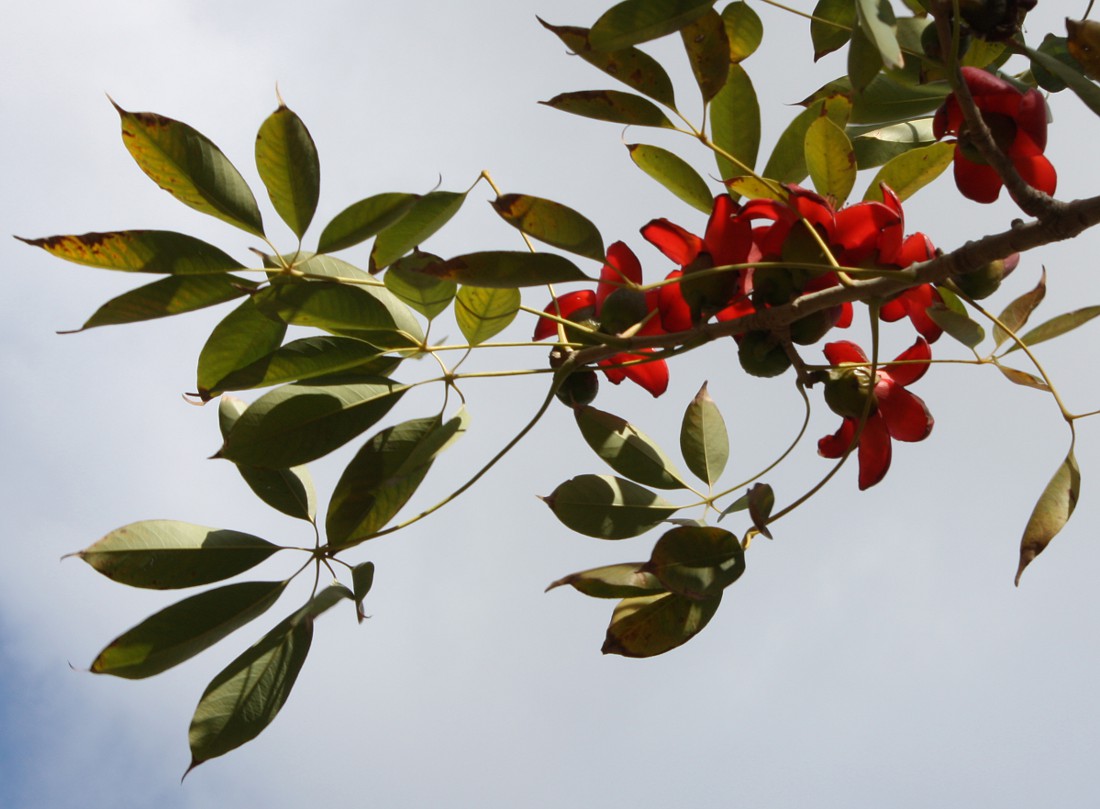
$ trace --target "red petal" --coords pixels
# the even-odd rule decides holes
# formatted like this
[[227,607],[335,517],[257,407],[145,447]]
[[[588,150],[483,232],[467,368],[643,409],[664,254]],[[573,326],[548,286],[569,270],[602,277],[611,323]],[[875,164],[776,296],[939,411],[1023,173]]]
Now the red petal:
[[896,298],[882,304],[880,308],[880,319],[886,322],[895,322],[906,316],[907,312],[903,302]]
[[[667,284],[659,288],[658,297],[658,306],[661,325],[666,332],[674,332],[690,330],[693,326],[690,309],[683,296],[680,284]],[[668,274],[667,279],[678,278],[682,276],[682,270],[675,270]]]
[[682,267],[686,267],[696,259],[704,247],[702,239],[665,219],[658,219],[652,221],[641,229],[642,236],[655,246],[667,257]]
[[606,297],[624,284],[629,285],[640,285],[642,281],[642,270],[639,260],[630,248],[624,242],[618,241],[608,247],[606,262],[602,269],[599,284],[597,288],[597,309],[601,306]]
[[878,412],[886,425],[890,436],[901,441],[914,442],[922,440],[930,434],[934,424],[934,420],[922,399],[910,392],[900,385],[881,378],[875,389],[875,395],[878,406]]
[[929,260],[935,256],[935,248],[932,242],[925,234],[918,232],[906,237],[894,255],[888,260],[885,256],[883,260],[900,268],[906,268],[915,263]]
[[617,385],[623,378],[630,379],[655,397],[659,396],[666,391],[669,383],[669,372],[667,364],[663,359],[628,365],[619,365],[633,360],[644,359],[649,352],[642,353],[624,354],[616,355],[599,363],[610,381]]
[[875,202],[863,202],[845,208],[835,214],[836,229],[833,241],[844,248],[841,258],[844,264],[859,264],[876,254],[880,246],[881,238],[885,235],[884,230],[900,224],[900,216],[885,205]]
[[996,201],[1003,183],[994,169],[990,166],[975,163],[965,157],[960,149],[956,149],[954,161],[954,175],[957,187],[963,195],[974,201],[987,204]]
[[[590,306],[594,317],[596,309],[596,295],[594,291],[585,289],[560,295],[543,310],[547,313],[568,319],[575,313]],[[556,321],[540,317],[536,325],[533,340],[541,340],[557,334],[557,325]]]
[[752,242],[752,231],[750,222],[735,215],[740,211],[738,205],[727,195],[721,195],[715,198],[715,206],[708,223],[704,238],[705,248],[712,258],[716,266],[745,263]]
[[853,419],[845,418],[835,434],[821,438],[818,443],[818,451],[820,455],[826,458],[834,459],[842,457],[849,448],[855,435],[857,422]]
[[858,484],[860,490],[864,490],[880,482],[890,467],[891,457],[891,442],[886,423],[877,412],[869,417],[860,436],[858,452],[859,471]]
[[1026,135],[1029,142],[1037,149],[1038,153],[1045,151],[1047,139],[1047,111],[1045,102],[1041,93],[1035,89],[1030,89],[1021,100],[1015,117],[1016,122],[1022,133]]
[[[890,378],[896,385],[907,386],[919,380],[927,371],[932,354],[929,344],[924,338],[918,337],[914,344],[895,358],[894,363],[886,364],[881,371]],[[906,364],[895,365],[898,361]]]
[[823,349],[824,354],[831,365],[836,366],[846,363],[867,364],[869,360],[861,348],[856,344],[850,341],[837,341],[826,344]]
[[929,317],[927,313],[928,308],[938,303],[942,303],[942,298],[932,285],[924,284],[906,291],[901,297],[910,320],[920,335],[930,343],[939,339],[943,332],[942,328]]
[[841,311],[835,325],[838,328],[848,328],[851,326],[853,319],[853,308],[851,303],[846,302],[840,305]]
[[1057,177],[1054,167],[1044,155],[1037,155],[1029,158],[1019,158],[1012,160],[1021,177],[1031,186],[1050,195],[1054,194],[1057,184]]

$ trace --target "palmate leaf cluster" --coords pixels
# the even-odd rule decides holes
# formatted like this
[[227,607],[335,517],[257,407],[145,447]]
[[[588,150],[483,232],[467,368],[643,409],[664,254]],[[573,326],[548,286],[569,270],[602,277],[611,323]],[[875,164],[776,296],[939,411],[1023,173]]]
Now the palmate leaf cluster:
[[[217,585],[168,606],[117,637],[93,661],[91,671],[136,679],[157,674],[196,655],[267,612],[305,568],[334,578],[219,672],[200,697],[190,729],[192,767],[250,741],[270,723],[285,702],[307,657],[316,617],[347,600],[361,620],[375,571],[371,561],[348,563],[340,555],[428,516],[474,483],[531,429],[569,380],[631,348],[644,322],[614,333],[560,319],[558,341],[547,368],[544,349],[510,342],[506,347],[528,351],[524,373],[545,373],[549,390],[527,426],[463,486],[410,516],[408,506],[442,453],[473,429],[462,388],[477,382],[446,363],[448,351],[485,348],[523,312],[541,311],[521,290],[596,281],[610,245],[591,220],[569,206],[531,194],[500,192],[486,172],[466,190],[379,191],[351,203],[322,227],[314,221],[322,183],[317,146],[303,121],[282,100],[255,137],[255,163],[271,208],[298,241],[288,248],[272,244],[257,196],[222,150],[193,127],[160,114],[118,110],[124,144],[142,171],[181,202],[255,238],[254,256],[245,264],[205,240],[168,230],[130,230],[23,240],[60,258],[97,268],[159,277],[101,305],[81,329],[138,322],[231,304],[199,353],[194,394],[202,403],[217,399],[222,444],[213,457],[231,462],[260,501],[309,526],[313,548],[284,547],[247,533],[168,520],[139,521],[113,531],[76,555],[115,582],[140,588],[177,589]],[[955,157],[956,143],[936,141],[931,116],[953,89],[947,75],[956,62],[997,72],[1015,49],[1031,58],[1029,71],[1013,79],[1055,92],[1067,88],[1098,113],[1100,95],[1065,38],[1049,36],[1038,49],[977,38],[946,61],[925,3],[882,0],[819,0],[807,25],[816,57],[846,48],[848,71],[807,97],[763,158],[758,91],[746,63],[766,39],[757,1],[626,0],[606,11],[590,28],[541,23],[572,52],[627,89],[568,90],[542,103],[563,112],[631,127],[627,157],[685,204],[709,215],[716,195],[785,201],[792,185],[807,183],[838,209],[862,189],[862,201],[883,201],[886,187],[904,201],[944,173]],[[738,470],[736,484],[720,486],[731,458],[726,424],[705,386],[686,406],[680,431],[679,462],[630,421],[586,403],[571,401],[579,434],[612,473],[585,473],[563,482],[542,500],[566,528],[602,540],[621,540],[660,530],[647,560],[586,569],[554,581],[596,598],[616,599],[602,651],[633,657],[660,655],[688,641],[711,621],[727,589],[744,573],[750,541],[818,489],[780,508],[765,475],[795,448],[785,447],[765,470]],[[1012,382],[1057,395],[1041,366],[1033,373],[1003,363],[1010,353],[1067,333],[1100,314],[1097,305],[1060,315],[1020,335],[1045,293],[1045,280],[992,317],[945,272],[929,317],[984,364],[993,364]],[[444,257],[420,249],[460,211],[481,181],[493,189],[492,209],[529,243]],[[1020,573],[1065,525],[1079,498],[1080,474],[1071,446],[1024,529]],[[638,46],[662,37],[678,39],[705,114],[698,125],[680,113],[676,85],[664,66]],[[359,446],[322,507],[306,465],[354,442]],[[682,133],[708,153],[706,169],[662,146],[633,139],[648,128]],[[284,580],[224,583],[271,557],[305,554]],[[658,345],[662,362],[715,338],[701,324]],[[428,384],[441,391],[437,411],[405,413],[405,394]],[[432,342],[432,324],[445,314],[453,318],[465,343],[444,348]],[[370,243],[364,267],[334,255]],[[804,366],[795,383],[808,407],[813,371]],[[434,379],[408,367],[428,357],[442,370]],[[982,317],[991,323],[993,349],[979,353],[987,334]],[[707,521],[741,520],[741,534]],[[233,394],[263,390],[248,403]]]

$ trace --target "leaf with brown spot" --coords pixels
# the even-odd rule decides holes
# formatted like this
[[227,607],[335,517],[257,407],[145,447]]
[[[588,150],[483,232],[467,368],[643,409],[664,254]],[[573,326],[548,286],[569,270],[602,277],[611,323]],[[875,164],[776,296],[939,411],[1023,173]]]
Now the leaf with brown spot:
[[674,128],[673,124],[657,106],[647,99],[628,93],[612,90],[598,90],[562,93],[541,104],[584,117],[621,124],[669,128]]
[[718,609],[722,595],[720,591],[715,597],[704,600],[691,600],[672,593],[644,596],[624,599],[616,606],[601,651],[605,654],[617,654],[625,657],[644,658],[663,654],[687,642],[703,629]]
[[602,262],[605,257],[603,240],[596,226],[580,213],[569,207],[551,200],[524,194],[505,194],[490,202],[492,207],[508,223],[522,232],[551,246]]
[[487,251],[457,256],[441,263],[419,267],[414,270],[436,278],[457,282],[467,286],[497,289],[509,289],[575,281],[591,280],[574,264],[563,256],[547,253],[534,253],[519,251]]
[[722,16],[712,8],[679,30],[696,82],[700,89],[704,103],[709,103],[725,84],[731,63],[731,55],[730,46]]
[[71,262],[110,270],[178,275],[216,274],[245,268],[241,264],[216,247],[194,237],[171,231],[149,230],[126,231],[62,235],[33,239],[16,238],[27,244],[38,247],[57,257]]

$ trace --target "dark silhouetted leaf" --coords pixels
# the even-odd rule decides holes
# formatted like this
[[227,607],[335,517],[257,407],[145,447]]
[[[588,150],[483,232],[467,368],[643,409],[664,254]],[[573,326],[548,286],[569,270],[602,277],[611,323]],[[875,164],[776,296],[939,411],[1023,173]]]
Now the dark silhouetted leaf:
[[216,456],[249,466],[280,469],[296,466],[322,457],[371,427],[387,414],[409,387],[379,377],[376,381],[311,385],[295,383],[277,388],[251,404],[236,422]]
[[541,103],[556,109],[589,118],[623,124],[668,128],[673,128],[673,124],[657,106],[647,99],[628,93],[612,90],[596,90],[563,93]]
[[875,46],[867,37],[859,27],[853,29],[848,51],[847,60],[848,78],[854,90],[858,93],[868,86],[882,70],[883,64],[881,55]]
[[402,216],[379,232],[372,249],[369,262],[370,272],[377,272],[420,245],[449,221],[460,209],[466,198],[466,193],[434,191],[416,199]]
[[737,163],[720,153],[716,153],[716,160],[722,179],[728,179],[747,173],[745,168],[751,169],[755,167],[760,143],[760,110],[755,90],[748,75],[740,65],[731,65],[724,85],[710,103],[711,137],[715,144],[727,154],[736,159]]
[[[909,121],[928,115],[940,106],[950,89],[946,82],[934,82],[926,84],[903,84],[880,72],[860,93],[853,98],[851,124],[886,124]],[[833,87],[829,94],[844,90]],[[842,80],[841,87],[846,83]]]
[[186,313],[229,301],[247,294],[249,289],[256,286],[253,282],[236,276],[221,274],[205,276],[176,276],[162,279],[130,291],[114,298],[101,306],[83,325],[78,331],[103,326],[137,322]]
[[949,335],[969,348],[974,348],[985,339],[985,332],[983,327],[968,316],[965,312],[961,313],[937,304],[934,304],[926,310],[928,317]]
[[549,245],[601,262],[605,259],[603,240],[596,226],[580,213],[560,203],[534,196],[519,194],[505,194],[490,203],[504,220],[526,234]]
[[257,169],[276,211],[300,240],[311,223],[319,198],[320,168],[318,154],[313,139],[301,119],[283,103],[267,118],[261,126],[256,138],[255,155]]
[[402,218],[421,197],[415,194],[390,192],[374,195],[354,203],[339,214],[325,227],[319,240],[318,252],[325,253],[338,251],[358,244],[374,236]]
[[729,437],[722,414],[710,396],[705,382],[686,410],[682,422],[680,434],[680,447],[685,462],[692,473],[712,487],[723,473],[729,455]]
[[672,515],[678,508],[650,490],[628,480],[612,476],[586,474],[575,477],[561,484],[544,500],[561,522],[578,533],[602,539],[620,539],[640,535]]
[[521,295],[518,289],[493,289],[469,286],[458,289],[455,306],[455,318],[464,337],[472,345],[477,345],[493,337],[509,325],[515,318],[521,304]]
[[598,598],[627,598],[665,592],[665,588],[654,574],[643,570],[643,563],[624,563],[596,568],[571,574],[552,583],[547,587],[547,591],[560,586],[569,585],[583,594]]
[[617,50],[658,38],[677,31],[708,11],[713,5],[713,0],[706,2],[695,0],[626,0],[617,4],[602,14],[590,30],[589,39],[592,47],[598,50]]
[[638,483],[664,489],[680,489],[686,487],[673,463],[654,441],[623,419],[590,406],[573,408],[577,424],[586,442],[614,471]]
[[520,251],[486,251],[457,256],[441,263],[426,266],[417,270],[434,278],[459,282],[467,286],[475,286],[484,288],[509,289],[575,281],[591,280],[570,260],[555,254]]
[[761,44],[763,35],[763,25],[760,18],[748,3],[739,0],[728,4],[723,9],[721,14],[730,48],[730,58],[733,63],[737,63],[751,56]]
[[125,231],[54,236],[37,239],[16,238],[30,245],[42,248],[52,255],[76,263],[110,270],[178,275],[211,274],[243,269],[242,265],[216,247],[196,238],[178,232],[153,230],[131,230]]
[[631,159],[645,172],[686,203],[708,215],[714,206],[711,191],[701,176],[685,161],[675,154],[657,146],[642,144],[627,144]]
[[205,399],[213,397],[211,391],[217,390],[220,382],[230,374],[266,356],[279,347],[286,333],[286,324],[276,318],[269,317],[257,308],[253,298],[249,298],[231,312],[214,328],[200,352],[197,369],[197,383],[199,396]]
[[131,586],[152,589],[175,589],[196,586],[232,577],[260,563],[281,548],[258,537],[235,531],[211,528],[173,520],[149,520],[130,524],[114,530],[89,547],[75,554],[98,572],[117,582]]
[[624,599],[616,607],[601,651],[606,654],[618,654],[626,657],[643,658],[663,654],[685,643],[701,631],[717,611],[721,600],[721,590],[715,597],[702,601],[692,600],[673,593],[646,596]]
[[756,483],[748,491],[748,510],[754,526],[759,533],[772,540],[772,536],[767,526],[775,501],[774,493],[771,486],[765,483]]
[[1021,542],[1020,561],[1015,580],[1017,587],[1025,569],[1048,545],[1070,519],[1079,498],[1081,481],[1080,471],[1071,445],[1069,453],[1048,484],[1038,501],[1027,523]]
[[744,551],[737,537],[726,530],[714,527],[677,527],[669,530],[658,540],[644,569],[654,574],[669,591],[693,600],[705,600],[720,596],[723,589],[738,579],[745,570]]
[[[1100,306],[1089,306],[1053,318],[1024,334],[1021,339],[1030,346],[1055,338],[1075,329],[1100,315]],[[1010,353],[1020,347],[1014,343],[1004,354]]]
[[857,23],[854,0],[818,0],[810,25],[811,37],[814,48],[814,60],[816,61],[829,53],[839,50],[850,40],[853,28]]
[[255,197],[238,171],[226,157],[210,140],[187,124],[153,113],[143,112],[131,113],[114,104],[120,116],[123,142],[141,169],[159,186],[190,207],[218,218],[257,236],[264,236],[262,219]]
[[353,592],[356,603],[357,619],[360,624],[367,617],[363,611],[362,602],[372,587],[375,573],[375,566],[373,562],[368,561],[355,566],[352,571],[353,585]]
[[302,381],[344,372],[368,375],[387,375],[394,369],[390,363],[400,361],[399,357],[381,357],[377,348],[358,339],[342,337],[317,336],[292,341],[244,367],[227,375],[207,394],[211,398],[229,390],[242,390],[273,386],[295,381]]
[[1046,292],[1046,272],[1044,267],[1039,281],[1034,289],[1022,295],[1009,304],[1001,313],[997,319],[1006,327],[1004,328],[994,323],[993,333],[995,348],[1000,346],[1011,337],[1005,328],[1018,335],[1020,330],[1025,326],[1031,314],[1044,299]]
[[1100,86],[1085,76],[1078,70],[1073,68],[1054,56],[1022,45],[1022,50],[1032,61],[1066,84],[1094,114],[1100,115]]
[[721,16],[711,8],[679,30],[694,75],[705,103],[709,102],[725,84],[731,62],[730,44],[726,32],[726,27]]
[[153,676],[195,656],[262,614],[277,601],[288,582],[246,582],[223,586],[188,598],[154,614],[113,641],[102,650],[90,667],[93,673],[108,674],[130,679],[138,679]]
[[431,320],[447,309],[455,298],[458,287],[455,282],[435,278],[416,271],[425,267],[440,263],[444,260],[432,254],[417,251],[391,264],[384,276],[386,288],[406,304]]
[[733,502],[725,509],[724,509],[719,517],[719,521],[726,516],[735,512],[747,510],[749,506],[749,495],[746,493]]

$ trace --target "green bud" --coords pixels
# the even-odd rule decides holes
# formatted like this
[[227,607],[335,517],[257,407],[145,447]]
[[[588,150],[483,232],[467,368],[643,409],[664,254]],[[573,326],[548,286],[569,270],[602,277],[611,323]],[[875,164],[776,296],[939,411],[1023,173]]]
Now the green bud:
[[608,334],[618,334],[626,330],[643,320],[648,313],[645,294],[639,290],[624,288],[615,289],[603,301],[600,314],[600,330]]
[[775,335],[766,331],[755,331],[744,334],[740,339],[738,349],[739,360],[744,370],[752,376],[763,377],[773,377],[784,373],[791,365],[791,361],[783,346]]
[[555,393],[556,397],[566,405],[574,408],[589,404],[595,399],[599,389],[599,382],[596,372],[590,369],[581,369],[569,375]]
[[830,370],[828,378],[824,385],[824,396],[826,403],[833,412],[844,418],[862,418],[869,397],[871,401],[869,413],[875,413],[876,407],[873,392],[874,386],[871,379],[869,367],[841,367]]

